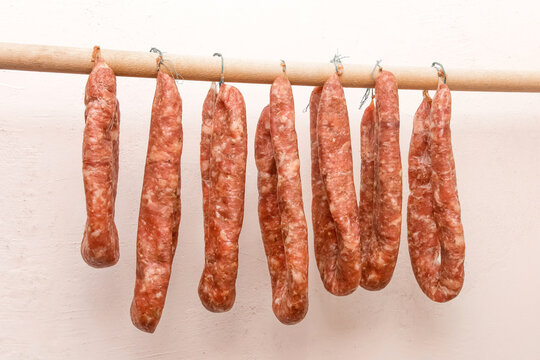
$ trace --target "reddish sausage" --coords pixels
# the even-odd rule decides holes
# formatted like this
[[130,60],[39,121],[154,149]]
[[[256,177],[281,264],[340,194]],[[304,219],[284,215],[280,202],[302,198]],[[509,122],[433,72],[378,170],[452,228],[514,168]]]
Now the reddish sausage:
[[[212,109],[212,88],[203,107],[203,124],[201,142],[201,171],[203,182],[203,207],[205,214],[205,265],[198,289],[200,299],[205,308],[213,312],[223,312],[229,310],[234,304],[236,292],[235,287],[238,265],[238,240],[243,222],[245,182],[247,151],[247,129],[245,104],[242,95],[235,87],[222,84]],[[207,140],[211,126],[211,140]],[[210,144],[209,160],[208,158],[208,148]]]
[[334,295],[347,295],[357,288],[361,272],[360,235],[358,209],[354,184],[352,154],[348,115],[344,92],[337,74],[333,74],[326,82],[324,88],[316,87],[310,99],[311,119],[312,181],[312,218],[314,231],[316,259],[320,274],[326,289]]
[[200,154],[200,165],[202,185],[203,201],[204,234],[205,238],[205,244],[207,243],[208,233],[208,226],[210,217],[208,212],[209,196],[211,189],[210,169],[211,147],[213,122],[215,106],[215,102],[217,97],[216,84],[212,83],[211,87],[208,92],[203,104],[201,131]]
[[424,98],[414,117],[414,125],[409,154],[409,181],[410,193],[407,206],[408,244],[414,274],[423,292],[431,299],[438,302],[446,302],[457,296],[463,286],[465,245],[461,220],[454,161],[451,142],[450,122],[451,114],[451,100],[450,91],[445,84],[440,84],[432,103],[429,97]]
[[388,284],[393,274],[399,250],[401,226],[402,180],[401,162],[399,142],[399,109],[397,81],[391,73],[386,71],[381,71],[376,82],[375,92],[376,106],[372,103],[365,111],[361,125],[361,142],[362,168],[359,211],[360,211],[362,255],[362,274],[360,285],[369,290],[380,290]]
[[297,140],[294,122],[294,105],[291,86],[286,76],[280,76],[273,83],[270,96],[270,105],[264,109],[258,122],[255,144],[255,155],[258,172],[259,205],[258,210],[262,237],[267,257],[272,286],[273,310],[278,320],[285,324],[293,324],[302,320],[308,311],[308,259],[307,226],[303,209]]
[[148,147],[140,207],[137,238],[137,258],[135,291],[131,307],[131,318],[134,325],[141,330],[152,333],[160,320],[166,297],[173,259],[177,243],[180,218],[180,164],[183,140],[182,125],[182,102],[174,78],[161,69],[157,76],[157,85],[153,103]]
[[117,229],[114,222],[115,203],[118,175],[118,151],[120,114],[118,101],[116,97],[116,79],[113,71],[100,56],[96,48],[97,56],[86,86],[85,99],[86,108],[85,115],[85,126],[83,144],[83,176],[86,199],[87,218],[81,248],[81,254],[86,263],[97,268],[106,267],[116,264],[119,258],[119,243]]

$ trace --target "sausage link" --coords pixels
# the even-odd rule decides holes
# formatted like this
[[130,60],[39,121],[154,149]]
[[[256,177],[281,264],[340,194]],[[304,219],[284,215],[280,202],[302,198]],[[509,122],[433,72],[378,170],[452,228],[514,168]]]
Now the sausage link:
[[[247,133],[246,112],[244,100],[239,90],[232,86],[224,84],[219,89],[211,122],[212,130],[210,144],[210,150],[209,169],[203,170],[205,166],[201,160],[201,172],[203,176],[203,188],[207,193],[207,204],[203,206],[206,221],[205,228],[205,265],[198,288],[199,296],[206,309],[213,312],[224,312],[232,308],[235,300],[235,285],[238,267],[238,241],[243,221],[246,165],[247,155]],[[206,107],[202,114],[211,114],[208,97],[213,97],[210,92],[205,103]],[[209,130],[203,125],[201,142],[207,142],[205,132]],[[203,150],[207,150],[207,144],[201,147],[201,158],[203,158]],[[209,188],[204,183],[208,179],[209,174]]]
[[408,199],[407,216],[409,253],[415,277],[423,292],[431,299],[437,302],[446,302],[457,296],[462,288],[464,277],[464,264],[465,247],[463,229],[461,222],[460,207],[451,141],[450,121],[451,115],[451,98],[449,88],[444,84],[440,84],[432,103],[428,97],[424,98],[414,117],[414,124],[409,153],[409,180],[410,194]]
[[272,85],[269,105],[263,110],[258,123],[255,142],[255,155],[258,172],[259,203],[258,208],[260,226],[271,278],[273,303],[272,308],[278,320],[285,324],[295,324],[304,318],[308,309],[308,262],[307,225],[303,209],[297,140],[294,122],[294,105],[291,84],[285,76],[279,76]]
[[134,325],[142,331],[153,333],[160,320],[165,301],[171,273],[171,269],[177,243],[180,218],[180,165],[183,141],[182,124],[182,102],[174,78],[161,69],[157,76],[157,84],[153,104],[147,155],[140,207],[137,238],[137,254],[136,281],[131,310],[131,318]]
[[117,228],[114,222],[115,204],[118,175],[119,128],[120,116],[119,105],[116,95],[116,80],[114,72],[98,54],[87,82],[85,94],[85,125],[83,143],[83,177],[86,200],[87,219],[81,246],[81,254],[86,263],[93,267],[99,268],[111,266],[117,263],[119,259],[119,244]]
[[312,166],[312,189],[313,193],[312,216],[315,238],[316,259],[320,274],[326,289],[334,295],[346,295],[354,291],[358,286],[361,268],[360,237],[358,210],[354,180],[350,132],[348,115],[344,92],[337,74],[333,74],[326,82],[323,89],[315,88],[312,94],[310,102]]
[[216,84],[212,83],[211,87],[208,92],[203,104],[201,131],[200,154],[200,165],[202,185],[203,201],[203,210],[204,234],[205,244],[207,243],[210,214],[208,211],[209,198],[211,189],[210,168],[211,149],[212,139],[212,132],[216,98],[217,98]]
[[402,174],[399,141],[399,105],[397,81],[391,73],[386,71],[381,71],[376,81],[375,92],[376,105],[374,109],[373,102],[365,111],[361,125],[362,167],[360,204],[359,208],[361,227],[362,265],[362,273],[360,285],[369,290],[379,290],[385,287],[391,280],[397,259],[400,241],[401,222],[402,186]]
[[298,298],[292,299],[291,294],[300,294],[296,286],[301,285],[294,281],[286,258],[285,245],[282,237],[281,226],[281,220],[277,190],[278,178],[277,171],[271,139],[270,128],[270,107],[266,106],[262,112],[257,127],[255,141],[255,156],[258,173],[258,185],[259,197],[258,208],[259,222],[271,280],[272,296],[272,305],[273,311],[278,320],[286,324],[291,324],[299,321],[305,316],[305,309],[303,304],[298,304]]
[[[310,109],[310,127],[311,149],[311,173],[312,195],[312,221],[314,236],[314,249],[317,266],[322,277],[326,272],[326,268],[327,260],[325,254],[331,253],[331,249],[337,249],[337,245],[338,241],[337,236],[336,227],[329,209],[326,191],[320,172],[319,159],[319,151],[317,135],[317,116],[323,87],[319,86],[314,88],[311,94],[309,107]],[[326,288],[326,283],[323,277],[323,282]]]

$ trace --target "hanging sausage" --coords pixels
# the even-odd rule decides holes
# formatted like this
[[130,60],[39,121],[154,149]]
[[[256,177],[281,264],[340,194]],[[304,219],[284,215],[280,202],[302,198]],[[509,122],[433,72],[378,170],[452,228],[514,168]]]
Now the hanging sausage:
[[148,147],[140,207],[137,237],[137,252],[136,281],[131,310],[131,318],[134,325],[141,330],[152,333],[158,325],[165,302],[171,271],[172,264],[177,244],[181,211],[180,204],[180,165],[183,141],[182,124],[182,101],[173,77],[161,68],[157,75],[157,84],[153,103]]
[[465,245],[461,219],[454,160],[452,151],[450,126],[451,112],[451,95],[447,85],[440,82],[433,101],[426,94],[414,117],[414,122],[409,154],[409,184],[410,192],[407,208],[407,220],[409,252],[415,277],[423,292],[432,300],[438,302],[446,302],[457,296],[463,286]]
[[200,156],[203,197],[205,251],[205,265],[200,281],[198,291],[202,303],[207,310],[214,312],[224,312],[232,308],[236,294],[235,285],[238,267],[238,240],[243,223],[245,183],[247,152],[247,134],[246,111],[244,100],[239,90],[233,86],[222,84],[217,94],[213,84],[203,104]]
[[114,73],[101,56],[99,47],[94,47],[94,66],[86,84],[85,97],[85,125],[83,143],[83,176],[86,200],[87,219],[81,246],[81,254],[86,263],[93,267],[99,268],[111,266],[117,263],[119,259],[119,243],[117,230],[114,220],[118,175],[119,128],[120,118],[119,103],[116,97],[116,78]]
[[313,90],[310,101],[310,121],[312,172],[312,216],[316,261],[325,288],[334,295],[346,295],[354,291],[359,283],[361,267],[359,218],[354,178],[348,113],[343,89],[338,74],[334,73],[326,82],[323,87],[317,87]]
[[295,324],[304,318],[308,309],[308,256],[307,227],[303,207],[300,173],[300,165],[295,127],[294,104],[292,90],[289,80],[284,75],[277,78],[272,84],[270,96],[270,104],[262,111],[257,128],[255,142],[255,156],[258,173],[259,202],[258,206],[259,222],[271,279],[273,311],[278,320],[285,324]]
[[385,287],[391,279],[397,259],[400,241],[401,225],[402,185],[402,174],[399,141],[399,106],[397,82],[393,74],[387,71],[381,71],[376,79],[375,92],[376,105],[372,102],[365,111],[361,123],[361,180],[359,209],[360,217],[360,227],[362,254],[362,273],[360,284],[363,288],[370,290],[379,290]]

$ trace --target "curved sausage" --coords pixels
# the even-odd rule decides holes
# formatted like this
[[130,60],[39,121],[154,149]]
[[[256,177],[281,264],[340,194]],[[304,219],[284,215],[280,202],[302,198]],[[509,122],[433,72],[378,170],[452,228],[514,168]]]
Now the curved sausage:
[[278,320],[285,324],[295,324],[304,318],[308,309],[308,261],[307,226],[303,209],[297,140],[294,122],[294,105],[291,86],[286,76],[279,76],[272,85],[269,105],[262,112],[258,123],[255,142],[255,155],[258,174],[259,206],[258,204],[259,221],[272,284],[272,308]]
[[[198,288],[199,296],[206,309],[213,312],[223,312],[232,308],[235,300],[235,287],[238,265],[238,241],[243,221],[246,166],[247,154],[247,133],[246,112],[244,100],[239,90],[223,83],[214,103],[215,108],[211,111],[212,88],[203,107],[203,125],[201,141],[201,172],[203,180],[203,192],[206,192],[206,206],[203,199],[203,209],[205,213],[205,265]],[[204,153],[208,154],[208,145],[210,145],[210,157],[207,163],[203,161]],[[207,138],[210,125],[206,126],[205,122],[211,123],[211,140],[208,142]]]
[[391,279],[397,259],[400,241],[401,222],[402,186],[402,176],[399,140],[399,107],[397,82],[394,76],[388,71],[381,71],[376,81],[375,92],[376,105],[371,104],[365,111],[361,124],[361,142],[362,168],[359,211],[361,228],[362,264],[362,273],[360,284],[363,288],[370,290],[379,290],[385,287]]
[[182,125],[182,102],[174,78],[161,69],[157,76],[157,85],[153,103],[148,147],[140,207],[137,237],[137,254],[136,281],[133,300],[131,306],[131,318],[134,325],[142,331],[153,333],[160,320],[166,297],[174,254],[176,249],[180,219],[180,164],[183,140]]
[[81,254],[86,263],[93,267],[99,268],[111,266],[117,263],[119,259],[119,244],[117,228],[114,222],[115,204],[118,176],[118,157],[120,113],[118,101],[116,97],[116,79],[113,71],[98,54],[86,85],[85,98],[85,124],[83,144],[83,176],[86,200],[87,219],[81,246]]
[[409,180],[410,194],[408,199],[407,216],[409,253],[415,277],[423,292],[431,299],[437,302],[446,302],[457,296],[462,288],[464,277],[464,265],[465,245],[460,213],[460,207],[451,141],[450,121],[451,115],[451,98],[449,88],[444,84],[440,84],[433,100],[425,97],[415,115],[409,154]]
[[337,74],[333,74],[326,82],[323,88],[318,87],[313,90],[310,101],[312,168],[312,218],[314,231],[316,260],[322,280],[326,289],[334,295],[346,295],[354,291],[358,286],[361,268],[360,233],[357,200],[354,179],[349,121],[344,92]]

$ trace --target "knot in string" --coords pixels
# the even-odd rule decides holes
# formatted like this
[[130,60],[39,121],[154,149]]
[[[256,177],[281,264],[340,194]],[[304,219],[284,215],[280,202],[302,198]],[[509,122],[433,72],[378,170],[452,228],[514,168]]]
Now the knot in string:
[[337,50],[334,56],[330,61],[330,63],[333,63],[335,67],[335,70],[338,75],[342,75],[343,71],[343,65],[341,60],[349,57],[347,56],[340,55],[338,50]]

